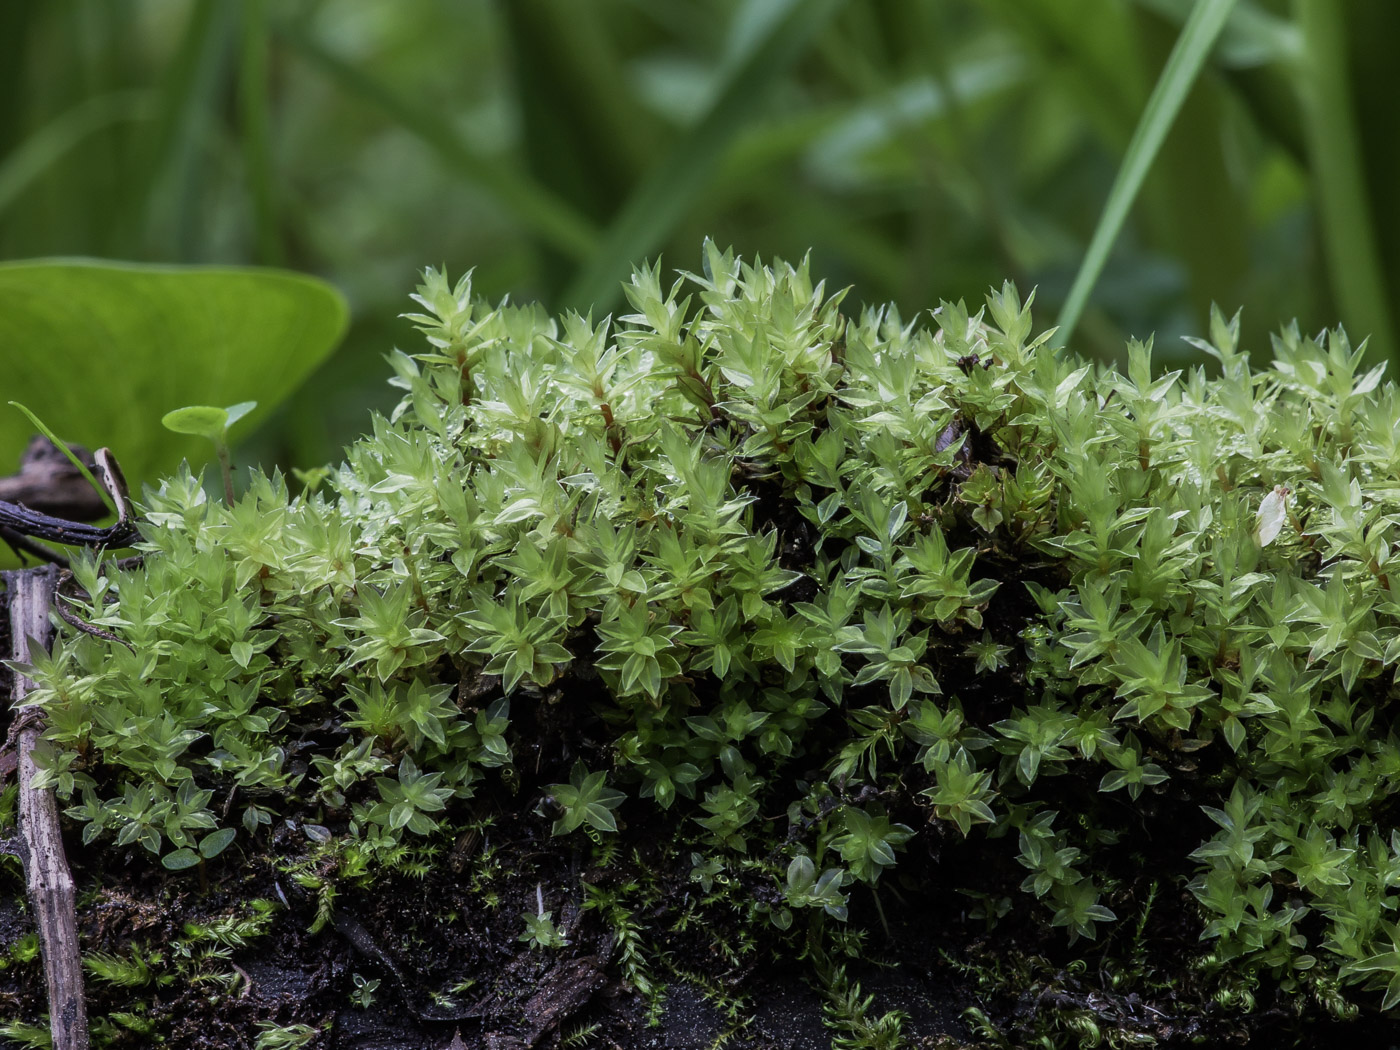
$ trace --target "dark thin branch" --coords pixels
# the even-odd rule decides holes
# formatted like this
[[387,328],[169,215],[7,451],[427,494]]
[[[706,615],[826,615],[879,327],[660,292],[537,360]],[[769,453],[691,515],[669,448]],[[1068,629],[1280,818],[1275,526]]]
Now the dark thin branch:
[[22,534],[11,529],[0,527],[0,538],[18,554],[23,562],[23,555],[27,554],[43,562],[56,564],[67,569],[69,562],[67,557]]
[[28,537],[67,545],[91,547],[128,547],[139,537],[139,532],[131,521],[119,522],[106,528],[77,523],[31,510],[23,505],[0,501],[0,527]]

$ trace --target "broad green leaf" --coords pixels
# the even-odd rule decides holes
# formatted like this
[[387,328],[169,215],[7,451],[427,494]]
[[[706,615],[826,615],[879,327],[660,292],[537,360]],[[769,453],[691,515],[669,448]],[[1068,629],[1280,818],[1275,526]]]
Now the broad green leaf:
[[[163,414],[188,405],[225,405],[257,400],[253,423],[291,394],[336,346],[347,324],[347,306],[336,289],[310,276],[272,270],[150,266],[83,260],[43,260],[0,264],[0,349],[6,396],[30,406],[63,440],[113,449],[135,491],[187,458],[197,465],[213,453],[207,441],[176,437],[160,425]],[[13,471],[33,429],[19,413],[0,413],[0,474]]]

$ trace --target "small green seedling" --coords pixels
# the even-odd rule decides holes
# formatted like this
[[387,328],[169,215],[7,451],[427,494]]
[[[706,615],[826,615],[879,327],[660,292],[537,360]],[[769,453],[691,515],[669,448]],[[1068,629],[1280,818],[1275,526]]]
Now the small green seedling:
[[355,972],[352,977],[355,988],[350,995],[351,1001],[358,1009],[368,1009],[375,1003],[375,994],[381,982],[377,979],[366,978]]
[[525,922],[525,929],[517,939],[533,948],[560,948],[569,945],[568,939],[552,920],[552,913],[544,908],[542,885],[537,884],[536,891],[537,908],[533,913],[527,909],[522,915]]
[[223,408],[208,406],[189,406],[171,411],[162,418],[163,426],[176,433],[205,437],[213,443],[219,463],[223,480],[226,503],[231,507],[234,502],[232,469],[227,440],[229,427],[257,407],[257,401],[247,401]]

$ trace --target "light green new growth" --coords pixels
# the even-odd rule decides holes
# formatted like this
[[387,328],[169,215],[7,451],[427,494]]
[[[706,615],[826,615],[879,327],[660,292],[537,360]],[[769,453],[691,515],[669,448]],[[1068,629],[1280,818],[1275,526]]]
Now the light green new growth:
[[[1338,330],[1312,340],[1289,328],[1274,340],[1272,368],[1254,372],[1234,321],[1217,314],[1202,347],[1219,366],[1157,374],[1150,342],[1130,345],[1124,374],[1053,352],[1010,284],[977,313],[945,302],[927,327],[886,308],[853,309],[798,266],[745,264],[707,243],[701,272],[664,284],[658,265],[633,273],[625,316],[599,319],[475,301],[470,282],[428,271],[411,315],[429,347],[389,357],[403,398],[316,493],[291,497],[282,478],[257,475],[233,506],[219,506],[187,472],[146,494],[143,568],[74,567],[92,602],[83,615],[133,647],[74,634],[32,671],[50,724],[45,775],[94,839],[195,859],[222,849],[218,804],[235,785],[242,839],[287,816],[385,863],[472,820],[463,804],[489,776],[518,791],[519,818],[604,841],[628,823],[675,826],[705,886],[723,871],[761,871],[780,907],[752,906],[777,926],[844,919],[847,899],[895,872],[931,886],[929,835],[941,844],[937,886],[961,878],[961,849],[1003,865],[967,871],[968,891],[1030,903],[1072,943],[1130,926],[1160,883],[1190,890],[1209,965],[1231,973],[1259,967],[1297,989],[1335,978],[1400,999],[1400,833],[1393,832],[1400,613],[1393,562],[1400,511],[1400,395]],[[584,731],[532,738],[543,710]],[[1175,867],[1143,872],[1147,850]]]
[[246,401],[225,408],[209,406],[188,406],[166,413],[161,420],[165,428],[175,433],[205,437],[213,444],[220,467],[226,503],[232,505],[234,501],[232,470],[228,444],[228,431],[233,424],[253,410],[257,405],[256,401]]

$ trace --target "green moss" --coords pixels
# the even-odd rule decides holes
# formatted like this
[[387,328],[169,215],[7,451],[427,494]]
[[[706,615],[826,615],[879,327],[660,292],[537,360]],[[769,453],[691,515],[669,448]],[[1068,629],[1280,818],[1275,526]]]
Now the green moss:
[[978,314],[945,302],[928,329],[886,308],[848,311],[801,267],[745,265],[707,243],[702,271],[664,287],[658,267],[639,269],[626,291],[633,313],[601,321],[473,300],[470,282],[428,271],[412,316],[429,349],[389,357],[403,400],[327,479],[328,491],[291,497],[282,478],[256,475],[234,507],[219,506],[187,472],[145,494],[144,565],[120,572],[80,565],[90,618],[132,647],[75,634],[34,672],[51,722],[48,773],[92,839],[207,861],[228,845],[219,804],[233,791],[244,837],[288,817],[316,840],[339,839],[363,864],[391,864],[475,820],[466,804],[484,783],[560,835],[614,836],[619,821],[654,824],[694,858],[697,883],[772,887],[748,898],[748,916],[799,935],[840,921],[858,884],[964,888],[989,922],[1029,902],[1062,949],[1110,936],[1133,948],[1151,911],[1201,933],[1204,971],[1224,990],[1263,974],[1345,1013],[1348,997],[1375,989],[1388,1010],[1400,999],[1399,856],[1392,787],[1400,771],[1393,702],[1400,624],[1391,563],[1400,513],[1400,395],[1335,331],[1315,341],[1285,330],[1269,370],[1253,371],[1234,322],[1215,317],[1206,349],[1220,369],[1155,374],[1150,343],[1130,345],[1126,375],[1052,351],[1009,284]]

